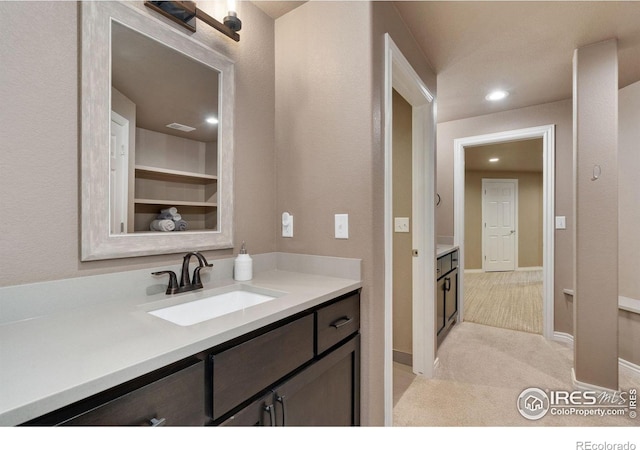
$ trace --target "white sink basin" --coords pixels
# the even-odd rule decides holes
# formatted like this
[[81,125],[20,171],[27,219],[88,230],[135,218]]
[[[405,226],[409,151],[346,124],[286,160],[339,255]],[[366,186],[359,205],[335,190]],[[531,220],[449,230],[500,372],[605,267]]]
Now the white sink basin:
[[229,292],[226,292],[176,305],[163,308],[151,311],[148,313],[181,326],[187,326],[192,325],[241,310],[275,299],[280,295],[273,296],[247,290],[242,288],[238,288]]

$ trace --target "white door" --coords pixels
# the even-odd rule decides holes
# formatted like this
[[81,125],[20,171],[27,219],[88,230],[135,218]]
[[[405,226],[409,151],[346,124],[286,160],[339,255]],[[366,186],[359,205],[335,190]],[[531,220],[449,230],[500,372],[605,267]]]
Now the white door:
[[516,266],[517,206],[517,180],[482,179],[482,192],[483,202],[482,206],[483,222],[483,271],[514,271]]
[[110,229],[111,234],[127,233],[128,182],[129,152],[128,148],[129,130],[129,124],[128,120],[112,111],[111,116],[110,139],[110,220],[111,224]]

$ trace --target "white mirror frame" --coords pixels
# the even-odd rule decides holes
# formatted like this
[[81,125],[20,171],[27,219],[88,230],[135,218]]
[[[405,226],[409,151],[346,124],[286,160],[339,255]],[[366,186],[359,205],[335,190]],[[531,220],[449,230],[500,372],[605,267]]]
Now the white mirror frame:
[[[82,1],[81,20],[82,27],[81,64],[81,260],[85,261],[173,253],[194,250],[233,248],[233,137],[234,115],[234,65],[231,60],[189,37],[182,32],[126,3],[116,2]],[[220,75],[220,118],[218,136],[219,166],[218,181],[218,208],[219,218],[217,230],[207,231],[191,231],[176,233],[146,233],[110,234],[109,187],[109,142],[111,99],[111,24],[113,19],[219,71]]]

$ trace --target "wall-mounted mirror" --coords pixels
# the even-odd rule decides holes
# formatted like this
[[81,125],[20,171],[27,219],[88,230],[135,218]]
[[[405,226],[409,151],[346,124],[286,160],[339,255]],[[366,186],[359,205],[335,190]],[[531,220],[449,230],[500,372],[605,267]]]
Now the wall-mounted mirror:
[[125,3],[113,2],[82,2],[82,260],[88,260],[180,252],[190,249],[228,248],[232,246],[233,187],[233,65],[231,61],[164,23]]

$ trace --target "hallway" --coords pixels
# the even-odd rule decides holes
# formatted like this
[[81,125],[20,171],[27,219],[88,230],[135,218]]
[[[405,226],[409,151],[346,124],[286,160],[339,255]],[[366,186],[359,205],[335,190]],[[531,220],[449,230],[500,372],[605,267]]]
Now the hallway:
[[465,272],[464,279],[464,320],[470,322],[518,331],[523,331],[531,333],[542,334],[543,328],[542,320],[543,314],[543,278],[542,269],[534,269],[508,272]]
[[[516,407],[518,397],[525,388],[535,387],[545,390],[573,390],[571,381],[572,349],[567,345],[545,339],[540,335],[518,332],[465,322],[453,328],[438,353],[439,362],[434,379],[430,380],[415,377],[407,366],[394,365],[394,393],[399,397],[394,409],[394,426],[633,426],[640,426],[640,418],[631,419],[628,415],[609,417],[548,414],[540,420],[532,421],[522,417]],[[620,368],[620,390],[640,387],[640,376]]]

